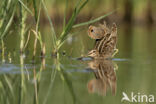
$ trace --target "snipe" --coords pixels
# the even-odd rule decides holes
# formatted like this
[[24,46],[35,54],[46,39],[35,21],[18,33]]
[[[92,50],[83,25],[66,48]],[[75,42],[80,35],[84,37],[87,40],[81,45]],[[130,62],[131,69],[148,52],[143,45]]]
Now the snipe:
[[118,50],[116,49],[117,39],[117,27],[115,23],[112,24],[114,25],[110,28],[107,27],[105,21],[104,24],[100,24],[98,27],[92,26],[90,26],[88,30],[88,34],[91,38],[96,40],[94,49],[90,51],[89,50],[88,56],[95,58],[111,58],[115,55],[113,54],[116,54]]

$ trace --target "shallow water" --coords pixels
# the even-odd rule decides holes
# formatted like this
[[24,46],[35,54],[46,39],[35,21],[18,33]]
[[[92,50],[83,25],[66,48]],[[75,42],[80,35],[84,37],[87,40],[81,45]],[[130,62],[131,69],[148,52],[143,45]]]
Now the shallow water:
[[[49,27],[45,27],[42,31],[43,35],[46,44],[47,53],[44,59],[40,57],[40,51],[39,44],[37,50],[37,54],[34,61],[32,61],[33,42],[34,42],[32,35],[29,43],[24,55],[19,55],[19,41],[18,43],[19,36],[17,33],[13,32],[9,34],[7,39],[4,40],[5,44],[5,55],[2,56],[2,50],[1,48],[0,63],[0,104],[15,104],[19,103],[24,104],[31,104],[35,103],[44,104],[71,104],[75,103],[80,104],[113,104],[130,103],[127,101],[121,102],[122,97],[124,92],[130,97],[132,92],[138,96],[144,95],[152,95],[156,96],[156,69],[155,71],[156,63],[156,49],[155,45],[156,41],[156,29],[153,27],[149,28],[138,26],[126,27],[128,26],[122,26],[118,28],[118,45],[119,53],[111,60],[103,61],[97,61],[91,60],[87,58],[83,58],[83,60],[78,60],[76,59],[83,56],[93,47],[94,41],[88,37],[86,32],[87,28],[82,31],[78,29],[79,32],[67,41],[60,51],[60,54],[58,59],[51,57],[52,48],[50,44],[52,44],[50,32]],[[144,104],[145,104],[146,99],[144,99]],[[64,51],[65,55],[62,54]]]

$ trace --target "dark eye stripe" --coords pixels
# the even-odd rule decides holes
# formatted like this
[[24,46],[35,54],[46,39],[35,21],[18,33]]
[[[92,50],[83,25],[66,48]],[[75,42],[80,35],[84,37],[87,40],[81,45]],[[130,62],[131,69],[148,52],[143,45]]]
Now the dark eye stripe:
[[94,32],[93,28],[92,30],[91,28],[91,32]]

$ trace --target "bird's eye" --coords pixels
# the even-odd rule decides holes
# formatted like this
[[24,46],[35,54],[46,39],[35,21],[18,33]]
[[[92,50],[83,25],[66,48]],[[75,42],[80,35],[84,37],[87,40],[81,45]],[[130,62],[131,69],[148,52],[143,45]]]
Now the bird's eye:
[[91,33],[92,32],[95,30],[91,29]]

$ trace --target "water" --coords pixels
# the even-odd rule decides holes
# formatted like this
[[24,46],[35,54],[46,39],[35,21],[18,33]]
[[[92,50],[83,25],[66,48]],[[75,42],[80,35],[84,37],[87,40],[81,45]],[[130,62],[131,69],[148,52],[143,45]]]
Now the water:
[[[45,58],[40,58],[40,47],[38,44],[37,53],[34,61],[32,61],[33,41],[33,34],[27,47],[24,55],[20,56],[19,51],[19,35],[15,32],[10,33],[5,41],[5,53],[4,57],[0,54],[0,104],[15,104],[19,103],[24,104],[31,104],[35,103],[42,104],[75,104],[73,103],[82,104],[121,104],[122,94],[124,91],[130,98],[131,92],[133,92],[138,95],[139,94],[152,95],[156,96],[156,82],[155,84],[156,76],[156,69],[155,71],[156,63],[156,49],[155,45],[156,37],[156,29],[153,27],[149,28],[138,26],[120,26],[118,29],[118,46],[119,52],[114,59],[107,61],[94,61],[87,58],[83,58],[83,60],[78,60],[76,59],[83,56],[93,47],[94,41],[88,37],[86,32],[87,28],[82,29],[73,31],[80,31],[66,42],[60,51],[59,60],[51,56],[52,47],[51,46],[52,42],[49,27],[45,27],[42,31],[44,39],[46,45],[47,53]],[[130,102],[124,101],[125,104]],[[1,52],[2,55],[2,49]]]

